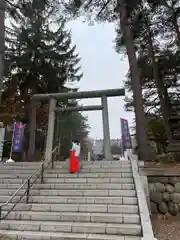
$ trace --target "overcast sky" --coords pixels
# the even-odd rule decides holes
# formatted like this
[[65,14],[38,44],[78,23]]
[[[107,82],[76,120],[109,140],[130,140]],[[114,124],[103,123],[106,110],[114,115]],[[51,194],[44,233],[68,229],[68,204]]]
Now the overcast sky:
[[[114,30],[115,28],[114,24],[100,24],[93,26],[89,26],[79,20],[68,23],[68,27],[72,30],[72,34],[73,42],[77,45],[77,50],[82,58],[81,61],[82,69],[84,74],[83,78],[79,84],[81,90],[87,91],[90,90],[120,88],[123,86],[123,81],[128,70],[128,66],[127,59],[123,58],[115,52],[114,47],[115,46],[114,41],[116,35]],[[110,130],[111,138],[120,138],[120,118],[124,118],[129,120],[130,126],[133,120],[133,114],[128,112],[124,112],[124,104],[123,97],[117,97],[108,99],[109,114]],[[88,121],[91,127],[91,131],[90,136],[94,138],[102,138],[103,134],[102,129],[102,115],[101,111],[95,111],[91,112],[84,112],[84,114],[88,116]],[[93,105],[100,104],[100,99],[88,99],[81,102],[85,105]]]

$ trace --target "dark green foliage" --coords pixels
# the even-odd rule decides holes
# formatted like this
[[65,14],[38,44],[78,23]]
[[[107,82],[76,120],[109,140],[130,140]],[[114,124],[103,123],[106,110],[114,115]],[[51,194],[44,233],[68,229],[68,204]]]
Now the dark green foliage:
[[164,126],[163,119],[161,118],[159,118],[155,115],[149,115],[147,116],[148,126],[148,134],[149,140],[156,143],[156,147],[158,154],[163,154],[161,153],[166,152],[167,148],[167,139],[166,132]]
[[79,72],[80,68],[79,63],[80,58],[76,52],[75,46],[72,46],[71,39],[71,34],[65,28],[65,20],[62,18],[58,25],[54,25],[50,23],[54,12],[54,7],[48,7],[44,1],[40,0],[33,0],[32,4],[24,4],[22,9],[18,12],[18,20],[16,25],[12,23],[12,29],[14,34],[14,38],[11,37],[7,44],[8,50],[7,58],[11,65],[11,69],[16,71],[14,72],[9,77],[10,84],[13,85],[14,80],[18,90],[22,93],[26,92],[35,93],[60,92],[65,83],[70,83],[79,81],[82,76]]
[[[138,65],[140,72],[140,79],[143,96],[143,102],[146,113],[157,114],[161,119],[161,126],[163,123],[168,135],[168,141],[170,138],[168,127],[168,116],[170,116],[172,112],[171,103],[174,100],[179,99],[180,94],[179,67],[180,63],[179,52],[180,41],[179,22],[179,18],[180,8],[177,1],[166,1],[145,1],[137,7],[135,12],[134,10],[131,15],[131,25],[133,41],[138,59]],[[120,53],[124,50],[125,43],[119,27],[117,28],[116,47],[116,51]],[[125,109],[132,111],[134,108],[133,98],[129,97],[125,97]],[[131,76],[129,72],[128,78],[125,82],[125,86],[130,94],[132,91]],[[158,128],[157,122],[152,124]],[[157,128],[154,132],[158,133]],[[165,136],[163,141],[166,141]]]
[[[88,20],[95,21],[111,22],[119,19],[117,12],[118,5],[118,1],[116,0],[106,0],[108,1],[100,0],[68,0],[67,2],[66,0],[66,5],[67,9],[71,10],[72,14],[73,12],[75,16],[83,15],[84,17],[84,13]],[[121,1],[121,0],[119,2],[123,3],[127,6],[128,11],[130,15],[142,1],[140,0],[125,0]]]
[[58,115],[56,123],[55,140],[56,144],[58,144],[60,141],[61,150],[61,152],[60,150],[62,156],[67,157],[69,156],[69,151],[71,148],[72,142],[73,140],[77,140],[81,141],[82,144],[88,134],[89,127],[87,123],[87,118],[82,115],[81,113],[77,112],[71,112],[73,113],[64,114],[63,117],[60,113],[59,116]]
[[[171,100],[175,100],[177,97],[179,86],[180,83],[178,78],[179,72],[179,61],[180,61],[178,52],[175,54],[171,52],[167,51],[165,52],[159,52],[160,57],[159,55],[157,58],[158,64],[158,68],[160,76],[163,80],[164,84],[167,88],[169,92],[169,96]],[[159,108],[159,100],[157,96],[157,92],[154,77],[153,75],[152,62],[149,61],[149,57],[145,55],[140,57],[139,56],[138,63],[139,67],[141,70],[141,82],[144,95],[144,102],[145,108],[148,112],[150,110],[151,113],[156,113]],[[125,82],[125,87],[129,93],[132,91],[130,81],[130,74],[128,74],[128,78]],[[125,106],[127,110],[131,110],[133,109],[129,106],[132,106],[132,98],[131,100],[127,98],[126,99],[126,104]]]
[[[147,27],[149,27],[151,31],[153,39],[153,49],[158,67],[159,75],[163,79],[164,83],[167,88],[173,88],[179,85],[178,81],[179,67],[179,53],[176,49],[176,42],[172,42],[170,38],[174,37],[171,18],[168,18],[167,15],[172,15],[170,11],[167,13],[168,8],[165,3],[167,1],[151,1],[154,3],[153,6],[147,6],[145,7],[141,5],[135,10],[131,16],[131,20],[133,35],[134,44],[135,44],[138,56],[138,63],[141,75],[141,82],[143,89],[156,89],[154,76],[153,73],[153,67],[152,60],[149,55],[149,49],[148,34]],[[124,44],[123,38],[121,32],[119,28],[117,28],[116,49],[120,54],[124,48]],[[125,86],[129,85],[128,89],[132,88],[131,87],[130,80],[127,80]],[[166,17],[167,21],[165,22],[163,21]],[[130,78],[130,74],[128,74],[128,78]],[[173,46],[174,49],[169,49]],[[168,25],[172,27],[168,28]],[[164,34],[168,34],[165,36]]]

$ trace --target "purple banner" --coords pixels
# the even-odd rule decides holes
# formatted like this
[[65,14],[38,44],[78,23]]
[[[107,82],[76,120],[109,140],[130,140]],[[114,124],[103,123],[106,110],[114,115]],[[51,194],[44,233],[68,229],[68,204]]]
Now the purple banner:
[[12,151],[15,152],[21,152],[22,150],[22,146],[24,134],[24,131],[25,125],[24,125],[21,123],[15,123],[14,125],[13,132],[12,147]]
[[121,123],[121,132],[122,142],[122,146],[123,152],[127,149],[132,149],[132,143],[130,134],[129,130],[128,121],[124,119],[120,119]]

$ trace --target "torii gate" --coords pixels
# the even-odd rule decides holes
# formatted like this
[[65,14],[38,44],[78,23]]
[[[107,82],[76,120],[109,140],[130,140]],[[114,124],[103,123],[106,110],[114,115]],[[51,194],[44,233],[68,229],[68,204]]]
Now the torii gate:
[[[59,111],[87,111],[102,110],[103,127],[104,147],[104,153],[106,161],[111,159],[110,134],[109,127],[108,105],[107,101],[107,97],[111,97],[124,96],[126,91],[123,89],[108,89],[104,90],[86,91],[61,93],[41,94],[36,94],[32,96],[32,103],[36,104],[36,101],[41,100],[49,100],[49,110],[48,127],[46,143],[45,158],[51,161],[52,155],[53,143],[54,133],[55,117],[55,113]],[[60,108],[56,106],[57,100],[72,99],[84,99],[87,98],[101,98],[101,105],[87,106],[68,107],[64,108]],[[33,156],[35,149],[35,132],[36,124],[33,120],[35,121],[36,117],[36,110],[35,105],[32,108],[32,118],[30,130],[30,143],[29,148],[28,155]]]

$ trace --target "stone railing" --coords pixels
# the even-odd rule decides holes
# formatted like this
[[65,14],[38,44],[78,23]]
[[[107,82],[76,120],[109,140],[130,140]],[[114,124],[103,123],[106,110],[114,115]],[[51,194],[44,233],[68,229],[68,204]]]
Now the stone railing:
[[156,238],[154,236],[154,235],[151,222],[150,215],[147,202],[143,184],[139,172],[138,164],[137,160],[137,156],[132,154],[132,150],[127,150],[126,153],[127,158],[131,161],[133,176],[135,184],[138,201],[140,215],[142,231],[142,236],[143,234],[142,240],[156,240]]

